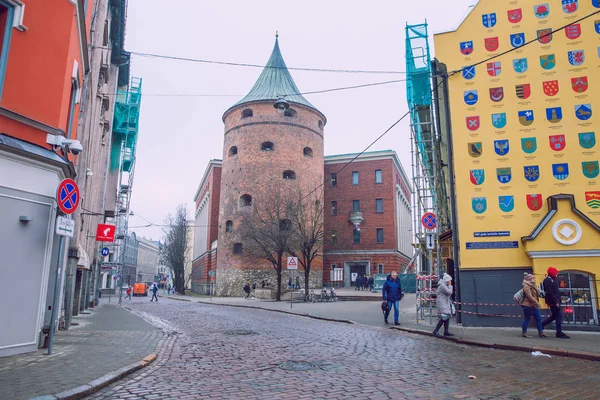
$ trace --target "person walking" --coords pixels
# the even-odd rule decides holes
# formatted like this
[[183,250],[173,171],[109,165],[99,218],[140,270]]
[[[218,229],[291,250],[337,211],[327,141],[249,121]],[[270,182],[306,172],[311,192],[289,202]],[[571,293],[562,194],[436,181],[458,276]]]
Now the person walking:
[[556,338],[566,339],[570,339],[569,336],[562,332],[562,322],[561,299],[557,277],[558,273],[557,269],[553,267],[549,267],[547,271],[547,275],[542,284],[545,293],[544,297],[546,305],[550,306],[551,315],[542,322],[542,328],[554,321],[556,328]]
[[151,303],[155,298],[158,303],[157,291],[158,293],[158,287],[156,283],[154,283],[152,289],[152,293]]
[[433,333],[434,336],[439,337],[439,329],[444,325],[444,336],[453,336],[455,335],[449,332],[449,324],[452,314],[452,296],[453,292],[452,281],[452,277],[445,272],[438,283],[436,303],[437,311],[439,315],[439,319]]
[[251,290],[250,288],[250,284],[248,283],[247,282],[243,289],[246,293],[245,299],[246,297],[247,299],[250,295]]
[[532,274],[525,273],[523,283],[523,301],[520,303],[523,310],[524,318],[522,324],[522,337],[531,338],[531,336],[527,334],[527,329],[532,316],[535,318],[539,338],[547,338],[543,332],[542,318],[539,310],[541,306],[539,302],[539,292],[535,284],[535,276]]
[[374,281],[373,277],[369,277],[368,281],[369,291],[371,291],[372,293],[374,285]]
[[168,292],[168,295],[170,295],[171,289],[171,285],[169,284],[167,288]]
[[385,324],[388,324],[388,318],[391,311],[392,305],[394,308],[394,321],[395,325],[400,325],[399,320],[399,303],[403,295],[401,287],[401,283],[396,271],[393,271],[384,284],[382,290],[383,300],[387,302],[387,309],[384,315],[384,320]]
[[132,300],[131,299],[131,287],[128,287],[126,291],[126,299]]
[[300,281],[299,276],[296,276],[295,281],[296,289],[300,289]]

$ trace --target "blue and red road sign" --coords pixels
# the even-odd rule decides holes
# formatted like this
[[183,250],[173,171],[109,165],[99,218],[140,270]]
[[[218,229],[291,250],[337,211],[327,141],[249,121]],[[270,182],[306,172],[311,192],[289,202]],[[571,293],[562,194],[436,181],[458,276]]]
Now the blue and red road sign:
[[432,230],[436,228],[436,216],[435,214],[431,212],[426,212],[422,217],[422,223],[425,228],[429,230]]
[[57,201],[59,209],[65,214],[71,214],[76,211],[80,201],[80,194],[79,189],[75,181],[69,178],[66,178],[59,184],[57,192]]

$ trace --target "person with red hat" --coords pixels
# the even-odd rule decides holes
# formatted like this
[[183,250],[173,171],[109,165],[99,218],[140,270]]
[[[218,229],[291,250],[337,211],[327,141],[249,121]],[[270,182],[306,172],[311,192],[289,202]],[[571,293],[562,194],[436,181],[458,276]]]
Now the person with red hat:
[[547,271],[547,276],[543,282],[543,286],[545,293],[544,297],[546,304],[550,307],[551,315],[543,321],[542,326],[544,327],[554,321],[556,326],[556,338],[568,339],[571,338],[562,331],[562,322],[561,299],[557,277],[558,273],[557,269],[553,267],[549,267]]

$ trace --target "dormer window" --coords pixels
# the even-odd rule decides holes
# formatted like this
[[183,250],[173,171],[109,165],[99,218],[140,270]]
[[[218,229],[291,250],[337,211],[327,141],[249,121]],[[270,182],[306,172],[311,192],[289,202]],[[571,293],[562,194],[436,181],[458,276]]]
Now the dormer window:
[[274,151],[274,145],[272,142],[266,141],[268,142],[263,142],[261,146],[261,150],[264,151]]

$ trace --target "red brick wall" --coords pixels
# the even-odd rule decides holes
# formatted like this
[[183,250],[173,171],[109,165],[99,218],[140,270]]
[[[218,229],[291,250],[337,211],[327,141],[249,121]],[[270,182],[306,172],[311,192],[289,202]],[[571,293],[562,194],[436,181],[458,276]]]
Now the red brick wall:
[[[397,249],[395,197],[396,169],[392,159],[383,160],[356,160],[337,175],[337,185],[332,187],[330,182],[325,185],[325,232],[327,239],[325,245],[325,250],[392,250]],[[360,244],[353,244],[354,227],[349,221],[349,215],[353,208],[353,200],[360,200],[360,209],[363,213],[364,221],[360,224],[361,236]],[[328,180],[332,174],[338,171],[344,166],[343,162],[334,164],[325,164],[325,176]],[[377,243],[376,232],[377,228],[384,228],[384,243]],[[376,213],[376,198],[383,198],[383,213]],[[382,184],[375,184],[375,172],[378,168],[382,170]],[[359,171],[359,185],[352,185],[352,171]],[[338,212],[336,217],[331,215],[331,201],[337,201]],[[333,245],[330,239],[332,230],[337,231],[337,245]]]

